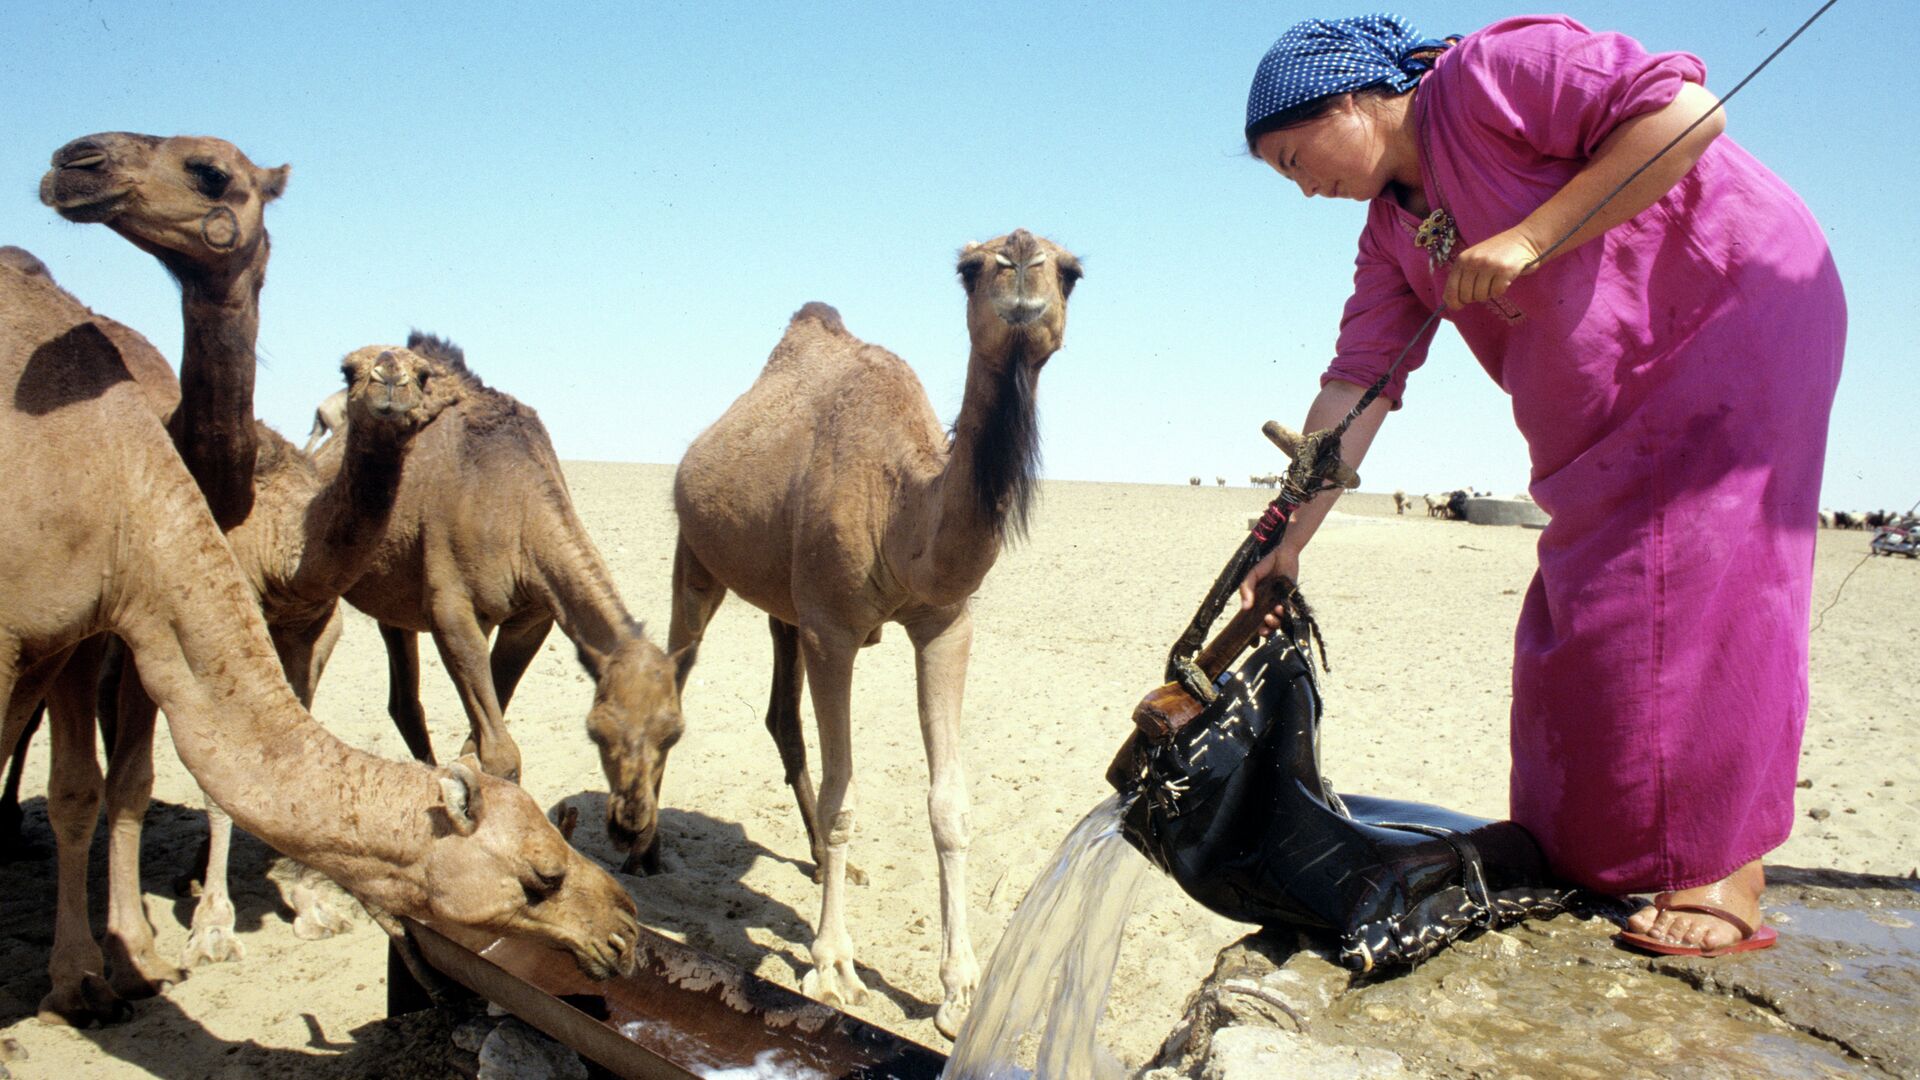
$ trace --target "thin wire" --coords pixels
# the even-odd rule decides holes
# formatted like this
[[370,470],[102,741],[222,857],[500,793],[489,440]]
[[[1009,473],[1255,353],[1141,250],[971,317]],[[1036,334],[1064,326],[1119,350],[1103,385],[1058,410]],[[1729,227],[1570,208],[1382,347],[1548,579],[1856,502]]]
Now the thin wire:
[[[1709,109],[1622,181],[1551,246],[1524,266],[1518,276],[1523,276],[1551,256],[1596,216],[1613,199],[1656,162],[1719,110],[1839,0],[1828,0],[1819,9]],[[1366,392],[1334,430],[1342,435],[1348,427],[1382,391],[1415,343],[1442,314],[1445,308],[1444,303],[1435,308],[1382,376]]]
[[[1816,616],[1816,620],[1809,632],[1810,635],[1822,628],[1825,614],[1837,605],[1845,585],[1851,578],[1874,554],[1871,545],[1867,554],[1862,556],[1860,560],[1839,583],[1831,600]],[[1911,518],[1920,508],[1920,500],[1916,500],[1904,517]]]

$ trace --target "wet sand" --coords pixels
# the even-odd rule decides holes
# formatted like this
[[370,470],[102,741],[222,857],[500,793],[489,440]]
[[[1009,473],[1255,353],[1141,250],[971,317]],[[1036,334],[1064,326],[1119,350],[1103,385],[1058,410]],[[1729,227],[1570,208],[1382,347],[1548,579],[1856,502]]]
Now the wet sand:
[[[1252,489],[1046,482],[1029,542],[1005,554],[979,594],[963,731],[973,807],[967,890],[974,946],[984,964],[1024,892],[1069,829],[1107,793],[1102,776],[1139,698],[1158,683],[1165,650],[1269,493]],[[1494,817],[1505,812],[1508,679],[1512,626],[1532,570],[1536,531],[1394,516],[1387,495],[1349,494],[1310,549],[1301,585],[1320,613],[1333,668],[1325,677],[1324,771],[1341,790],[1395,795]],[[12,885],[0,905],[0,1022],[31,1056],[8,1066],[17,1077],[435,1075],[444,1025],[385,1023],[385,939],[368,921],[329,941],[299,941],[263,872],[271,853],[250,838],[237,844],[234,884],[246,959],[204,968],[112,1030],[76,1031],[39,1024],[53,901],[51,858],[0,868]],[[662,822],[668,874],[628,882],[649,925],[784,985],[798,987],[818,904],[804,832],[762,723],[772,656],[763,614],[734,598],[715,617],[684,700],[689,731],[668,765]],[[1920,560],[1863,558],[1866,533],[1821,533],[1815,580],[1815,611],[1854,573],[1813,639],[1813,678],[1797,832],[1770,862],[1898,876],[1920,866],[1920,787],[1913,775],[1920,735],[1911,715],[1920,685]],[[896,626],[858,660],[854,691],[857,821],[852,857],[871,882],[850,891],[848,917],[871,1000],[857,1015],[944,1051],[931,1019],[940,993],[938,879],[925,810],[925,765],[916,722],[911,647]],[[1145,1062],[1239,927],[1202,911],[1157,875],[1143,889],[1111,998],[1106,1039],[1126,1060]],[[583,726],[591,687],[557,632],[518,689],[508,718],[523,750],[525,785],[544,806],[580,805],[579,847],[613,867],[620,861],[601,828],[604,780]],[[633,610],[664,641],[673,535],[669,466],[570,463],[566,470],[581,512]],[[149,909],[165,952],[182,947],[192,904],[172,891],[204,832],[199,795],[162,735],[143,869]],[[405,755],[385,711],[385,663],[374,624],[355,613],[317,695],[315,714],[342,738],[378,754]],[[437,749],[456,751],[466,720],[430,647],[422,686]],[[25,788],[29,834],[51,851],[44,810],[46,735],[36,738]],[[94,927],[103,924],[102,842],[95,842]]]

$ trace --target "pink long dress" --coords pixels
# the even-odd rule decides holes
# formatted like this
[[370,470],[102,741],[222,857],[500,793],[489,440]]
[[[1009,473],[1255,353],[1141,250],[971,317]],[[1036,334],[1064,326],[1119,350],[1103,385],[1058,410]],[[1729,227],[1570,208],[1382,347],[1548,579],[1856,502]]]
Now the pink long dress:
[[[1790,188],[1729,139],[1718,138],[1674,190],[1639,215],[1515,282],[1505,298],[1448,315],[1484,369],[1507,393],[1531,454],[1531,495],[1551,516],[1517,630],[1513,671],[1511,816],[1534,834],[1557,872],[1576,882],[1612,893],[1685,888],[1717,880],[1782,843],[1792,830],[1795,775],[1807,703],[1807,644],[1817,503],[1831,405],[1841,366],[1847,314],[1839,277],[1815,220]],[[1650,54],[1624,35],[1592,33],[1563,16],[1497,22],[1445,52],[1416,94],[1426,196],[1456,218],[1460,249],[1514,225],[1565,184],[1619,122],[1670,104],[1683,81],[1704,82],[1704,65],[1690,54]],[[1419,220],[1388,197],[1372,202],[1329,379],[1371,384],[1440,301],[1445,275],[1412,240]],[[1433,330],[1402,366],[1418,367]],[[1405,371],[1387,391],[1398,405]]]

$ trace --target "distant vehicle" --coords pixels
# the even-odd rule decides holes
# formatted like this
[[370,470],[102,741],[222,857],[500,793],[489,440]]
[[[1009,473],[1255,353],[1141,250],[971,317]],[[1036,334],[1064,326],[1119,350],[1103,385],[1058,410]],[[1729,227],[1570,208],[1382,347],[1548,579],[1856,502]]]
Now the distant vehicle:
[[1898,522],[1880,525],[1874,531],[1870,545],[1870,555],[1903,555],[1909,558],[1920,557],[1920,518],[1909,515]]

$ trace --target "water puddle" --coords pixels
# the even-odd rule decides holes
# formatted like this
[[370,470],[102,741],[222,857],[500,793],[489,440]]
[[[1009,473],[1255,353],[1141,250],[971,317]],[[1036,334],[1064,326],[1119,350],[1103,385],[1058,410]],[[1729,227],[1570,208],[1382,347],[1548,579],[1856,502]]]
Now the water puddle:
[[1103,801],[1070,832],[1017,908],[988,965],[972,1009],[958,1035],[944,1075],[945,1080],[1123,1080],[1129,1070],[1099,1043],[1097,1033],[1118,959],[1123,932],[1149,864],[1119,833],[1125,804],[1117,793]]

